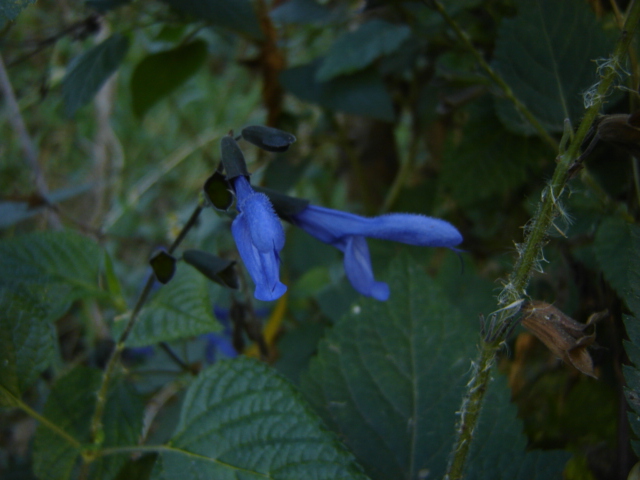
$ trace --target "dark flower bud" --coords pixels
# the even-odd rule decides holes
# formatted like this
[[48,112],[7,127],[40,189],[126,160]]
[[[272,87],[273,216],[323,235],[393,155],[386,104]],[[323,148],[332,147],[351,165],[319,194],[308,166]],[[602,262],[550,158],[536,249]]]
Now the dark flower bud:
[[250,126],[242,129],[242,138],[256,146],[264,150],[272,152],[283,152],[287,150],[291,144],[296,141],[296,137],[290,133],[270,127],[264,126]]
[[221,155],[222,161],[228,181],[240,176],[249,176],[243,154],[235,139],[230,136],[224,136],[221,141]]
[[203,188],[205,195],[213,207],[218,210],[227,211],[233,202],[233,195],[230,184],[228,182],[225,175],[217,171],[207,179]]
[[159,250],[151,256],[149,262],[158,281],[163,284],[167,283],[174,277],[177,259],[163,250]]
[[223,286],[234,289],[239,289],[239,284],[235,269],[235,261],[227,260],[203,251],[195,250],[186,250],[183,254],[184,261],[198,270],[198,271],[211,280]]

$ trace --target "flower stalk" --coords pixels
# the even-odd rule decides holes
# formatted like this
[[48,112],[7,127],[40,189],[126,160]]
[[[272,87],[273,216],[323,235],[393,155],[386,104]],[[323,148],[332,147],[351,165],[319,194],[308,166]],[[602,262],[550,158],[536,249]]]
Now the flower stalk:
[[[611,57],[604,68],[600,69],[600,79],[593,102],[587,110],[567,150],[560,153],[554,174],[542,197],[537,213],[526,230],[525,243],[519,250],[519,257],[499,300],[502,308],[491,322],[492,331],[481,343],[479,358],[473,363],[473,375],[467,386],[459,413],[456,437],[451,453],[449,464],[444,478],[448,480],[458,480],[463,478],[469,452],[487,388],[491,378],[491,368],[502,345],[514,324],[531,276],[539,264],[548,233],[558,215],[562,213],[559,200],[572,174],[579,166],[579,151],[604,102],[605,97],[618,73],[618,67],[623,64],[631,41],[640,19],[640,2],[634,0],[629,6],[621,36]],[[486,63],[457,24],[446,12],[440,3],[436,0],[432,2],[447,22],[474,53],[480,64],[514,104],[526,118],[536,120],[518,99],[507,94],[510,90],[508,86]],[[549,139],[553,140],[548,133],[539,131],[543,139],[550,144]],[[531,122],[535,129],[540,130],[536,122]]]

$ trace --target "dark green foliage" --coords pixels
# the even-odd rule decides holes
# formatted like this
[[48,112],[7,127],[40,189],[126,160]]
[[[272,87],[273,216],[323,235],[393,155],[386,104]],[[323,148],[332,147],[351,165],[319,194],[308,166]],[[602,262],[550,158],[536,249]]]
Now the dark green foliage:
[[118,68],[122,62],[129,48],[129,40],[121,35],[115,34],[103,42],[85,52],[78,58],[74,59],[70,65],[63,81],[62,91],[65,104],[65,111],[68,116],[72,116],[79,108],[90,102],[103,85]]
[[186,250],[183,255],[185,262],[191,265],[209,279],[219,284],[229,288],[238,289],[239,285],[237,275],[234,268],[236,261],[226,260],[206,252],[197,250]]
[[[611,52],[613,44],[584,2],[573,0],[558,2],[551,0],[526,0],[518,3],[518,13],[514,18],[503,21],[498,35],[493,65],[512,89],[515,96],[527,106],[541,124],[550,132],[562,132],[564,119],[569,118],[575,125],[581,117],[585,103],[582,97],[597,80],[594,74],[594,61],[603,63]],[[500,98],[497,102],[498,114],[505,127],[516,133],[533,134],[533,129],[506,100]]]
[[193,76],[204,63],[206,58],[207,48],[206,43],[202,41],[195,41],[175,48],[150,55],[143,59],[135,68],[131,78],[132,110],[137,117],[143,117],[154,105],[177,89]]
[[286,381],[265,365],[249,359],[239,359],[232,362],[223,362],[203,372],[189,388],[183,405],[179,423],[169,444],[161,450],[152,479],[167,479],[185,476],[208,478],[246,478],[269,477],[277,480],[291,478],[340,479],[366,479],[352,456],[342,447],[333,434],[326,431],[318,417],[312,413],[298,392]]
[[162,250],[154,254],[149,261],[150,264],[158,281],[163,284],[168,283],[174,276],[176,269],[176,258]]
[[35,2],[35,0],[0,0],[0,26],[4,26],[5,22],[15,20],[19,13],[25,8],[29,5]]

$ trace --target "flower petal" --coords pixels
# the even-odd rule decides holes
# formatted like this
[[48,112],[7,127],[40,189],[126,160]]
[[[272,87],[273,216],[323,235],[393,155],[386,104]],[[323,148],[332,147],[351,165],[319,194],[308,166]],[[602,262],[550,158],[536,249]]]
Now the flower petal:
[[356,235],[394,241],[419,246],[444,247],[452,247],[462,242],[462,236],[455,227],[448,222],[440,219],[417,214],[395,213],[369,218],[313,205],[309,205],[305,210],[294,217],[295,223],[313,236],[326,243],[334,244],[342,238],[351,235]]
[[288,288],[279,281],[279,260],[276,252],[273,248],[267,253],[260,252],[253,244],[249,226],[244,213],[240,213],[235,219],[232,224],[232,233],[241,257],[248,271],[256,286],[254,293],[255,298],[260,300],[269,301],[277,299],[285,293]]
[[350,236],[336,246],[344,252],[344,266],[346,275],[352,285],[357,291],[363,295],[371,297],[381,301],[386,301],[389,297],[390,293],[388,285],[383,282],[379,282],[375,281],[371,264],[369,249],[365,238],[361,236]]

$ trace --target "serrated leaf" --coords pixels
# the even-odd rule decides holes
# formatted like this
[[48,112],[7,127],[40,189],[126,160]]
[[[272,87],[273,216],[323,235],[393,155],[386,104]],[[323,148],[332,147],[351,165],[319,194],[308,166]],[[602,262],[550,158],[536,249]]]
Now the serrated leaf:
[[618,294],[636,314],[640,315],[640,227],[616,218],[609,218],[602,222],[598,228],[594,242],[594,249],[596,257],[605,278]]
[[[0,361],[0,385],[16,398],[20,398],[22,394],[49,365],[54,353],[55,332],[49,320],[47,304],[41,302],[35,297],[26,292],[5,287],[0,289],[0,352],[2,352],[2,361]],[[0,403],[5,405],[14,404],[14,400],[0,394]]]
[[548,156],[548,152],[538,139],[528,139],[512,134],[504,128],[494,114],[488,99],[475,104],[471,111],[471,117],[465,126],[459,144],[450,146],[446,149],[441,179],[443,185],[450,190],[454,198],[463,206],[469,206],[479,201],[498,195],[505,195],[526,183],[539,168],[540,160]]
[[15,20],[20,12],[24,9],[29,5],[36,2],[34,0],[0,0],[0,27],[5,22]]
[[[435,283],[407,257],[400,257],[393,262],[386,280],[393,292],[388,302],[360,299],[320,344],[319,353],[302,381],[303,391],[329,424],[337,430],[371,476],[378,479],[408,479],[441,478],[445,471],[454,437],[454,428],[471,360],[476,356],[477,324],[451,305]],[[504,463],[513,454],[497,435],[490,448],[495,452],[507,451],[507,456],[494,459]],[[513,449],[523,455],[527,443],[517,425],[516,432],[521,438]],[[484,423],[500,421],[502,416],[489,409]],[[478,440],[482,445],[491,440],[491,435],[477,435]],[[510,395],[503,391],[500,405],[508,404]],[[483,478],[511,478],[500,474]],[[476,309],[463,305],[464,311]]]
[[[575,126],[584,109],[582,94],[596,81],[594,60],[607,58],[614,44],[606,35],[588,5],[579,0],[568,0],[560,2],[553,0],[528,0],[518,3],[518,15],[503,22],[499,31],[494,54],[493,66],[511,88],[515,94],[549,132],[562,132],[564,119],[569,117]],[[533,129],[515,110],[508,100],[500,99],[497,103],[498,114],[506,127],[515,133],[529,135],[535,133]]]
[[251,359],[241,357],[232,361],[224,361],[201,373],[195,382],[189,387],[182,409],[180,420],[173,438],[161,451],[151,479],[198,478],[234,479],[267,478],[278,480],[299,478],[328,479],[365,479],[351,454],[347,452],[334,436],[323,428],[321,420],[312,413],[300,395],[292,386],[269,367]]
[[[81,452],[81,444],[90,441],[90,424],[96,401],[96,392],[100,385],[102,377],[101,371],[84,367],[77,367],[54,383],[43,410],[43,416],[56,425],[59,431],[64,432],[66,436],[61,435],[46,425],[39,424],[34,441],[34,472],[41,480],[68,480]],[[104,448],[135,444],[141,431],[143,404],[136,394],[125,385],[118,383],[109,392],[103,420],[105,431]],[[115,477],[126,461],[126,456],[107,456],[92,464],[91,478],[98,478],[108,480]]]
[[511,392],[503,375],[497,373],[487,392],[475,436],[476,440],[471,447],[469,454],[467,472],[465,479],[470,480],[502,479],[507,480],[542,480],[562,478],[562,470],[572,454],[562,451],[526,451],[527,439],[523,432],[522,422],[517,418],[517,406],[510,402]]
[[302,391],[331,426],[337,430],[371,476],[378,479],[416,479],[427,469],[430,477],[439,478],[444,474],[453,437],[456,416],[470,362],[476,351],[475,344],[478,334],[472,330],[476,323],[461,317],[432,280],[404,256],[393,262],[386,280],[392,291],[389,301],[383,302],[367,299],[358,300],[321,343],[317,357],[312,361],[308,373],[302,377]]
[[72,231],[34,233],[0,241],[0,288],[25,289],[25,294],[34,295],[37,301],[48,304],[50,319],[55,319],[66,310],[71,302],[80,298],[105,296],[105,292],[100,289],[98,283],[100,268],[104,253],[99,245],[90,239]]
[[260,41],[263,37],[262,31],[251,0],[163,0],[177,10],[184,12],[193,16],[199,20],[205,20],[216,26],[224,27],[247,34],[252,38]]
[[362,70],[370,65],[380,57],[391,54],[401,46],[404,41],[408,39],[411,34],[410,28],[405,25],[395,25],[379,19],[373,19],[363,24],[355,31],[345,33],[336,39],[322,63],[316,74],[316,79],[321,82],[329,80],[338,76],[352,73]]
[[290,92],[303,100],[318,104],[328,109],[356,115],[362,115],[385,121],[394,121],[395,115],[392,100],[380,75],[375,69],[371,68],[358,72],[348,76],[340,77],[324,82],[318,82],[315,77],[320,64],[316,61],[306,65],[289,69],[281,73],[280,78],[282,85]]
[[179,46],[175,48],[150,55],[142,60],[134,69],[131,80],[132,108],[135,115],[141,119],[153,106],[178,88],[194,75],[204,63],[207,53],[207,44],[200,39],[190,43]]
[[78,109],[91,101],[111,75],[115,72],[122,62],[129,48],[129,42],[127,38],[119,34],[115,34],[98,45],[86,51],[79,57],[73,60],[62,82],[62,90],[65,106],[65,111],[68,116],[72,116]]
[[164,341],[170,341],[221,330],[221,327],[213,315],[207,279],[193,269],[184,265],[179,265],[175,276],[169,284],[162,287],[141,313],[128,341],[126,346],[145,346]]

